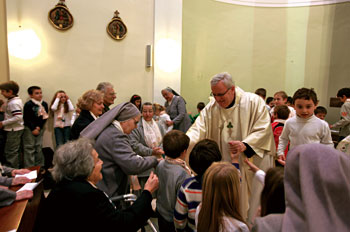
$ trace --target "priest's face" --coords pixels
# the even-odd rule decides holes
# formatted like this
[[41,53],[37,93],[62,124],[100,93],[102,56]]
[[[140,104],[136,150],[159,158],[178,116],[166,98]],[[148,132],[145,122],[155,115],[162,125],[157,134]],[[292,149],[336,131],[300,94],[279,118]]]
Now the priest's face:
[[229,88],[225,85],[223,81],[219,81],[216,85],[212,86],[211,85],[212,94],[214,97],[216,101],[222,108],[226,108],[227,107],[231,104],[234,99],[235,95],[235,87],[233,86]]

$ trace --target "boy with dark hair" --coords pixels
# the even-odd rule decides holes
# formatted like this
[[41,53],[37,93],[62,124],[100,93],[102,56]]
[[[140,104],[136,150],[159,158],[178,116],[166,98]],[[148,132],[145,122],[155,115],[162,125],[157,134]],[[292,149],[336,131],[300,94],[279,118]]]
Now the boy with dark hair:
[[272,97],[268,97],[266,100],[266,104],[270,107],[274,107],[275,106],[274,102],[274,98]]
[[317,106],[317,107],[314,112],[315,116],[321,119],[322,120],[324,120],[327,114],[327,111],[325,107],[321,106]]
[[0,128],[3,128],[6,132],[6,139],[4,155],[6,161],[5,163],[8,167],[17,168],[17,170],[20,166],[20,150],[21,140],[24,128],[23,123],[23,107],[22,100],[17,96],[19,89],[19,87],[17,83],[13,81],[9,81],[1,84],[0,85],[1,94],[8,100],[5,107],[5,115],[4,119],[0,124]]
[[339,137],[339,142],[350,134],[350,88],[343,88],[338,91],[337,96],[340,100],[340,101],[344,103],[341,107],[340,113],[341,117],[341,119],[337,122],[331,125],[330,124],[330,128],[340,128]]
[[[272,124],[272,129],[273,131],[276,148],[277,150],[279,142],[279,138],[282,133],[284,126],[285,123],[289,116],[290,112],[290,111],[287,105],[279,105],[277,106],[276,106],[274,111],[274,115],[273,115],[275,119],[273,123]],[[285,155],[286,155],[288,151],[288,146],[285,151]]]
[[[259,96],[265,101],[267,92],[266,89],[262,88],[258,88],[255,92],[255,94],[257,94]],[[271,106],[267,103],[266,102],[266,107],[269,112],[271,110]]]
[[199,112],[205,108],[205,103],[203,102],[199,102],[197,105],[197,109]]
[[186,134],[178,130],[172,130],[165,135],[163,139],[163,149],[165,153],[165,160],[160,161],[155,172],[159,178],[159,188],[157,194],[157,204],[156,206],[158,218],[158,223],[160,232],[170,232],[175,230],[173,219],[176,200],[177,193],[185,180],[191,176],[191,170],[186,166],[185,158],[190,139]]
[[285,157],[284,153],[289,141],[290,143],[290,149],[298,145],[302,144],[317,143],[321,143],[333,147],[333,141],[332,143],[331,133],[328,124],[324,121],[318,118],[314,115],[314,111],[318,103],[317,96],[313,89],[301,88],[296,91],[293,97],[293,102],[295,107],[296,113],[296,117],[291,118],[286,121],[283,131],[280,137],[277,151],[277,155],[279,160],[285,161]]
[[212,140],[208,139],[204,139],[196,144],[192,150],[189,157],[189,164],[192,169],[198,176],[187,178],[182,185],[178,193],[175,207],[174,216],[174,221],[175,227],[177,231],[196,231],[195,222],[196,207],[200,204],[202,196],[202,177],[207,169],[214,162],[219,162],[222,158],[219,148],[216,142]]
[[271,110],[275,105],[273,97],[268,97],[266,100],[266,106],[269,112],[271,111]]
[[42,144],[43,128],[46,121],[48,117],[48,104],[42,100],[42,91],[40,87],[36,86],[30,86],[27,91],[31,99],[25,103],[24,108],[23,116],[25,129],[24,128],[23,139],[24,161],[24,167],[39,166],[44,166],[44,157],[42,151]]
[[255,95],[256,94],[265,100],[266,96],[266,89],[262,88],[259,88],[255,91]]
[[189,115],[191,120],[192,125],[193,124],[198,116],[199,116],[201,111],[205,108],[205,103],[203,102],[199,102],[197,105],[197,109],[198,113],[192,117],[192,115]]

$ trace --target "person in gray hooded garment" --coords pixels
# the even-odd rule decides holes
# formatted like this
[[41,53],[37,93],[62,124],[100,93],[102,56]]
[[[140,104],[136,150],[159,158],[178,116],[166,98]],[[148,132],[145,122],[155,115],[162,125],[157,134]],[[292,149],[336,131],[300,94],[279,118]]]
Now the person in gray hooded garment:
[[285,184],[286,212],[283,214],[271,214],[261,218],[256,218],[255,225],[252,230],[261,232],[288,231],[296,232],[303,231],[315,231],[319,232],[334,231],[349,231],[350,225],[349,215],[350,205],[350,157],[343,153],[327,146],[320,144],[304,144],[296,147],[288,154],[285,169]]
[[128,137],[132,130],[136,128],[140,118],[140,111],[131,103],[122,103],[112,109],[93,122],[81,132],[80,136],[91,139],[95,139],[95,148],[103,162],[102,171],[103,179],[97,184],[98,188],[107,193],[109,197],[112,197],[125,194],[127,193],[128,175],[136,175],[141,173],[150,168],[155,167],[158,163],[157,157],[153,156],[142,157],[136,154],[133,150]]
[[166,113],[170,116],[171,120],[172,121],[167,121],[167,126],[173,126],[173,129],[176,129],[184,132],[185,134],[191,125],[191,121],[186,109],[186,103],[184,99],[176,92],[172,89],[168,87],[167,88],[162,90],[161,92],[166,101],[164,105],[166,109]]

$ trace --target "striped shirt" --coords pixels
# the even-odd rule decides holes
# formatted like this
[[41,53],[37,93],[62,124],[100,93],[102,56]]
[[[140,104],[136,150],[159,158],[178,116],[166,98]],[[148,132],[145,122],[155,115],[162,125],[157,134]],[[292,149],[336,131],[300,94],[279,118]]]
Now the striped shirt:
[[17,131],[22,130],[24,129],[23,122],[23,105],[22,100],[18,97],[14,97],[9,99],[8,100],[5,109],[5,118],[2,122],[5,131]]
[[200,203],[202,199],[202,186],[201,182],[202,177],[197,176],[186,179],[182,185],[178,193],[177,200],[175,207],[174,214],[174,221],[175,227],[177,231],[196,231],[195,222],[195,216],[197,207]]

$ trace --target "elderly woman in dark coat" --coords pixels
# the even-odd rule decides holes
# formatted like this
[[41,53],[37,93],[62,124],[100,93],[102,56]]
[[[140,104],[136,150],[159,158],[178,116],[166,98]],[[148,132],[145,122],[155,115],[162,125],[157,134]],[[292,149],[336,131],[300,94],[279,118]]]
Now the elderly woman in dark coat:
[[44,208],[42,212],[39,216],[39,231],[137,231],[153,213],[151,205],[152,198],[151,193],[158,188],[158,177],[152,174],[146,184],[145,189],[141,195],[133,205],[125,210],[121,211],[117,210],[115,206],[109,199],[107,195],[96,187],[97,183],[102,179],[101,171],[103,162],[99,158],[99,156],[90,140],[82,138],[59,147],[54,156],[54,166],[52,171],[52,175],[57,184],[55,188],[50,193],[45,202]]
[[191,125],[191,121],[187,113],[185,100],[175,92],[175,91],[168,87],[168,88],[162,90],[161,92],[166,101],[164,106],[166,107],[166,113],[170,116],[171,120],[167,122],[168,127],[169,126],[173,125],[175,130],[176,129],[182,131],[183,131],[185,134]]
[[140,112],[133,103],[123,103],[118,105],[90,124],[81,134],[81,136],[92,139],[96,139],[95,148],[104,163],[102,170],[103,178],[98,184],[99,188],[107,193],[110,197],[125,194],[127,191],[128,175],[137,175],[157,165],[159,160],[154,156],[141,157],[133,151],[128,134],[130,134],[133,129],[135,129],[141,117]]

